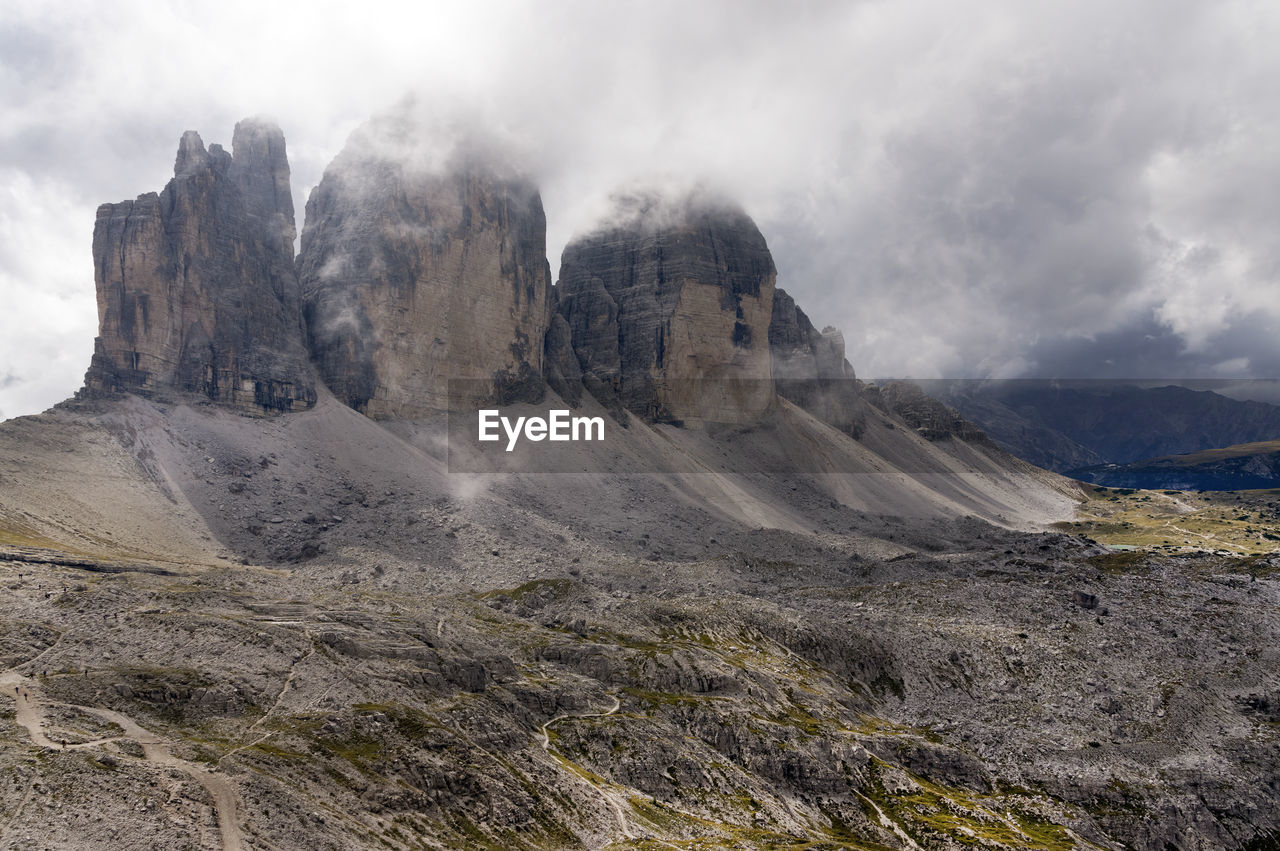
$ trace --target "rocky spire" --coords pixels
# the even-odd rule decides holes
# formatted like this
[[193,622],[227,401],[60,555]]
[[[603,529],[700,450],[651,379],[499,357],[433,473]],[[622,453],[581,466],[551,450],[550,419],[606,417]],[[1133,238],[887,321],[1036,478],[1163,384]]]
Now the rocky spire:
[[215,144],[207,148],[194,130],[182,134],[175,163],[175,176],[160,194],[148,193],[134,200],[100,206],[95,224],[93,248],[100,328],[86,382],[87,393],[126,391],[148,394],[167,389],[199,392],[213,400],[251,411],[285,411],[308,407],[315,402],[314,384],[303,346],[300,299],[293,264],[293,214],[283,133],[271,122],[252,120],[237,124],[233,156]]
[[261,228],[267,233],[275,233],[280,241],[280,250],[292,264],[294,243],[297,236],[293,200],[290,183],[290,170],[286,154],[284,137],[277,126],[269,120],[258,117],[242,120],[234,128],[232,146],[233,155],[231,175],[242,195],[248,212],[259,219]]
[[421,124],[410,109],[374,119],[355,132],[309,198],[299,264],[311,352],[327,385],[347,404],[375,418],[413,418],[450,407],[450,379],[470,379],[464,402],[537,399],[542,393],[544,340],[550,315],[550,273],[545,250],[545,216],[536,186],[497,155],[483,154],[474,140]]

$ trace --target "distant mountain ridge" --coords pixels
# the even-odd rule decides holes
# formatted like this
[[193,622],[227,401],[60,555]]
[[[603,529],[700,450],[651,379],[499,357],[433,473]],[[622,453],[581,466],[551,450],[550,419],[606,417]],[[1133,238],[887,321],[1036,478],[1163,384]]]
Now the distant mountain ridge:
[[1063,473],[1104,464],[1121,464],[1236,445],[1280,439],[1280,407],[1266,403],[1235,400],[1207,390],[1195,390],[1180,386],[1145,387],[1110,381],[1063,383],[1035,380],[1003,381],[917,381],[925,391],[949,405],[982,428],[1002,448],[1038,466]]
[[1280,487],[1280,439],[1200,451],[1193,453],[1147,459],[1121,465],[1113,464],[1097,465],[1068,472],[1071,477],[1108,487],[1127,488],[1193,490],[1242,490]]

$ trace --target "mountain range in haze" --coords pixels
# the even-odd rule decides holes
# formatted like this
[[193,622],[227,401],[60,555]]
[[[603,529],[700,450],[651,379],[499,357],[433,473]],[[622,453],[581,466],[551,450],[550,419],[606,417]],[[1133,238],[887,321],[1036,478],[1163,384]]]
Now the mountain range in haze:
[[[1248,399],[1236,399],[1196,386],[1199,382],[1151,386],[1154,382],[1096,381],[1060,381],[1019,379],[1000,381],[923,381],[916,384],[978,425],[997,445],[1038,466],[1070,475],[1088,469],[1087,480],[1107,465],[1124,465],[1145,460],[1280,439],[1280,406]],[[1242,487],[1274,487],[1274,481],[1261,474],[1247,480],[1209,476],[1199,480],[1190,474],[1193,462],[1184,466],[1183,480],[1191,489],[1229,489],[1232,481]]]

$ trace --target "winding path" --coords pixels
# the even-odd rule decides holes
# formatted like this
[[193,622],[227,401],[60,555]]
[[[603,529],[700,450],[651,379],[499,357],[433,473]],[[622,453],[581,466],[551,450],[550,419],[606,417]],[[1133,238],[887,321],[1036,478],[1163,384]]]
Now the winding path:
[[[638,837],[631,829],[622,804],[618,799],[620,793],[607,789],[579,773],[579,778],[597,791],[608,808],[612,811],[619,830],[625,839],[634,840]],[[613,695],[613,705],[605,711],[582,713],[565,713],[552,718],[540,726],[541,744],[544,751],[550,752],[549,727],[558,722],[570,719],[603,718],[613,715],[620,710],[620,699]],[[559,755],[561,759],[568,761],[563,755]]]
[[554,717],[540,726],[540,731],[542,738],[542,748],[548,751],[550,743],[548,728],[559,721],[569,719],[583,719],[597,717],[606,717],[617,713],[620,708],[620,700],[614,695],[612,707],[604,711],[578,714],[572,713],[566,713]]
[[260,726],[278,709],[286,695],[292,687],[296,676],[298,667],[313,656],[315,652],[314,640],[309,633],[304,633],[311,643],[310,650],[292,663],[281,689],[273,703],[260,718],[256,721],[246,730],[246,734]]
[[236,793],[233,784],[225,778],[172,754],[167,739],[142,727],[127,715],[110,709],[48,702],[44,700],[37,683],[13,669],[0,674],[0,687],[4,695],[14,697],[17,723],[26,730],[33,743],[40,747],[56,750],[63,749],[62,745],[49,739],[44,732],[44,705],[72,708],[95,715],[122,728],[124,735],[65,745],[66,750],[96,747],[122,739],[134,740],[142,747],[146,761],[160,765],[175,768],[189,775],[208,791],[212,799],[217,817],[223,851],[241,851],[243,844],[236,812]]

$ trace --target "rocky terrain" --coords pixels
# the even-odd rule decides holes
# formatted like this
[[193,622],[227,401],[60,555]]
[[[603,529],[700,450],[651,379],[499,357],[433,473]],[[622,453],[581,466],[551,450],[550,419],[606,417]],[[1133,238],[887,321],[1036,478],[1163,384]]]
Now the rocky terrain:
[[[216,847],[519,846],[664,845],[890,847],[960,843],[973,836],[1003,847],[1241,847],[1275,824],[1275,563],[1261,560],[1110,553],[1082,538],[1008,532],[974,519],[938,519],[940,502],[905,500],[903,483],[864,475],[727,475],[678,487],[669,477],[546,475],[489,479],[450,475],[426,424],[396,434],[328,398],[313,411],[270,420],[131,399],[80,404],[3,426],[6,680],[36,698],[16,701],[6,756],[19,771],[6,805],[7,841],[85,848],[181,841]],[[938,450],[888,413],[876,411],[868,435]],[[866,511],[831,498],[837,481],[912,518]],[[81,507],[50,487],[72,475],[105,488]],[[705,459],[744,442],[738,432],[683,445]]]
[[[165,410],[139,399],[98,408],[83,405],[3,426],[4,524],[4,761],[15,769],[0,801],[11,847],[147,847],[179,841],[198,847],[797,847],[1009,847],[1262,848],[1280,820],[1277,803],[1277,563],[1202,554],[1115,553],[1078,536],[1008,531],[975,519],[883,515],[840,504],[828,497],[831,473],[756,482],[755,510],[776,512],[761,525],[701,493],[683,492],[665,477],[537,475],[478,480],[444,473],[444,462],[330,399],[312,412],[266,421],[184,406]],[[65,508],[30,471],[67,464],[92,481],[108,470],[171,505],[171,527],[136,528],[124,542],[64,538],[57,525]],[[98,505],[106,529],[120,529],[124,506]],[[11,497],[28,512],[20,530]]]
[[[0,819],[0,848],[1009,848],[1268,849],[1280,844],[1280,563],[1273,554],[1207,546],[1116,551],[1079,530],[1049,531],[1104,495],[1010,456],[965,419],[912,386],[865,387],[853,377],[838,330],[818,330],[784,293],[760,230],[730,201],[639,197],[566,249],[558,287],[549,289],[540,200],[526,179],[474,145],[425,144],[418,125],[389,116],[361,129],[312,195],[299,268],[308,326],[237,325],[248,348],[308,349],[316,374],[299,404],[249,404],[149,362],[144,378],[96,355],[82,394],[41,415],[0,423]],[[281,187],[281,167],[243,181],[233,164],[284,148],[251,133],[231,158],[184,136],[176,179],[225,190],[241,232],[283,221],[262,212]],[[505,453],[465,439],[482,398],[522,417],[562,406],[607,420],[605,440]],[[232,318],[242,278],[197,278],[184,322]],[[157,250],[144,231],[123,278],[182,289],[192,277],[140,277]],[[240,262],[263,245],[291,260],[292,244],[209,241],[209,262]],[[177,232],[212,233],[222,206],[192,207]],[[126,339],[118,299],[101,303],[102,339]]]

